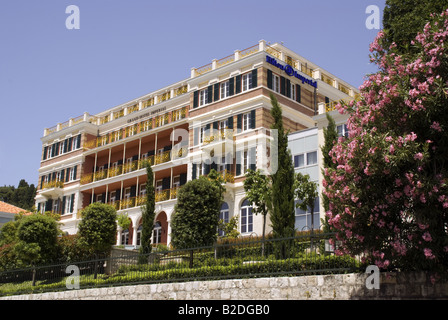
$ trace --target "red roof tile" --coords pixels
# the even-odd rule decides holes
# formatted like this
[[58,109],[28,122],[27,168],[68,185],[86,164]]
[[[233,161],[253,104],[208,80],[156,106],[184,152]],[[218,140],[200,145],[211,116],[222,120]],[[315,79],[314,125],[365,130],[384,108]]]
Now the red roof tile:
[[15,206],[2,201],[0,201],[0,212],[4,212],[16,214],[23,212],[27,215],[31,214],[32,213],[26,210]]

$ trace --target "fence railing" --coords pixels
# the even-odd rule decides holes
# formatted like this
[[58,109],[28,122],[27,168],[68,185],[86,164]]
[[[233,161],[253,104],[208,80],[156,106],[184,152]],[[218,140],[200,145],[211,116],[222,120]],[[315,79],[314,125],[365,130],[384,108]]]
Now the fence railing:
[[163,250],[154,248],[152,253],[142,254],[137,250],[114,250],[107,257],[79,262],[73,262],[49,266],[43,266],[19,270],[0,272],[0,296],[30,293],[67,290],[77,280],[80,289],[128,284],[133,284],[228,279],[233,278],[246,278],[356,272],[360,268],[359,260],[350,257],[335,255],[331,244],[334,240],[334,234],[315,232],[289,238],[277,239],[255,237],[221,240],[212,246],[172,250]]

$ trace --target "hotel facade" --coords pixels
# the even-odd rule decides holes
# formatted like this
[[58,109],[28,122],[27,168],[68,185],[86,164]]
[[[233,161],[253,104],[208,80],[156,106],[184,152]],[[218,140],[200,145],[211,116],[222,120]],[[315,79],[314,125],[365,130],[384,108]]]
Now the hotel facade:
[[[117,229],[117,245],[139,246],[140,242],[142,219],[141,206],[145,200],[145,185],[147,181],[145,163],[150,162],[154,175],[156,211],[152,244],[170,244],[171,222],[176,202],[177,191],[188,181],[208,174],[212,168],[221,173],[226,182],[226,190],[220,216],[226,223],[232,216],[238,216],[238,230],[242,236],[262,233],[262,216],[253,215],[251,205],[246,199],[243,185],[246,169],[261,169],[270,174],[276,170],[275,151],[276,134],[270,129],[272,124],[270,95],[274,94],[282,108],[284,128],[291,133],[289,143],[297,172],[308,170],[316,182],[321,181],[320,165],[322,157],[319,146],[323,143],[322,129],[326,124],[325,112],[331,112],[334,101],[355,99],[358,94],[357,90],[325,70],[278,43],[269,45],[263,40],[245,50],[236,50],[233,54],[198,68],[192,68],[190,77],[128,102],[94,115],[87,113],[44,130],[38,187],[35,203],[38,212],[51,211],[61,215],[62,230],[70,235],[77,232],[82,209],[97,201],[113,205],[119,214],[127,214],[132,223],[128,230]],[[296,229],[309,228],[307,212],[297,212]],[[316,217],[323,217],[323,210],[319,208]],[[338,119],[342,127],[345,119]],[[315,229],[320,222],[315,220]]]

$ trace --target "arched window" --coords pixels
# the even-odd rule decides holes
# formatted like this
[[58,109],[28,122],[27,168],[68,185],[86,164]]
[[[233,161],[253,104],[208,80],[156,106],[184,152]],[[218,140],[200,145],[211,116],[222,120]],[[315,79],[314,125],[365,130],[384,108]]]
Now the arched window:
[[[229,223],[229,207],[227,203],[225,202],[224,202],[221,207],[220,213],[219,216],[219,220],[221,220],[225,223]],[[223,236],[225,235],[223,230],[219,229],[218,230],[218,234],[219,236]]]
[[253,232],[253,219],[252,206],[247,199],[245,200],[244,200],[241,206],[240,215],[241,213],[241,233]]
[[160,222],[158,221],[157,221],[154,226],[153,231],[153,244],[157,244],[161,243],[162,230],[162,226]]

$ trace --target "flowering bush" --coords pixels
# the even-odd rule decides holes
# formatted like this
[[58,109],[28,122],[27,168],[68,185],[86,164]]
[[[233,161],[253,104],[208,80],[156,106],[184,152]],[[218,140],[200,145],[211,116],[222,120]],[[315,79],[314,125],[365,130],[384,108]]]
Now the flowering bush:
[[448,69],[448,10],[440,15],[434,15],[412,43],[416,50],[402,55],[398,54],[394,43],[388,49],[382,46],[384,33],[380,31],[371,46],[371,61],[378,65],[379,71],[367,77],[360,89],[361,100],[335,106],[342,113],[350,114],[347,123],[349,138],[340,138],[329,154],[336,168],[326,168],[324,173],[323,192],[329,199],[328,222],[338,233],[337,239],[342,243],[337,252],[343,254],[361,255],[366,262],[375,264],[383,269],[434,270],[440,267],[446,270],[448,263],[448,189],[447,185],[448,173]]

